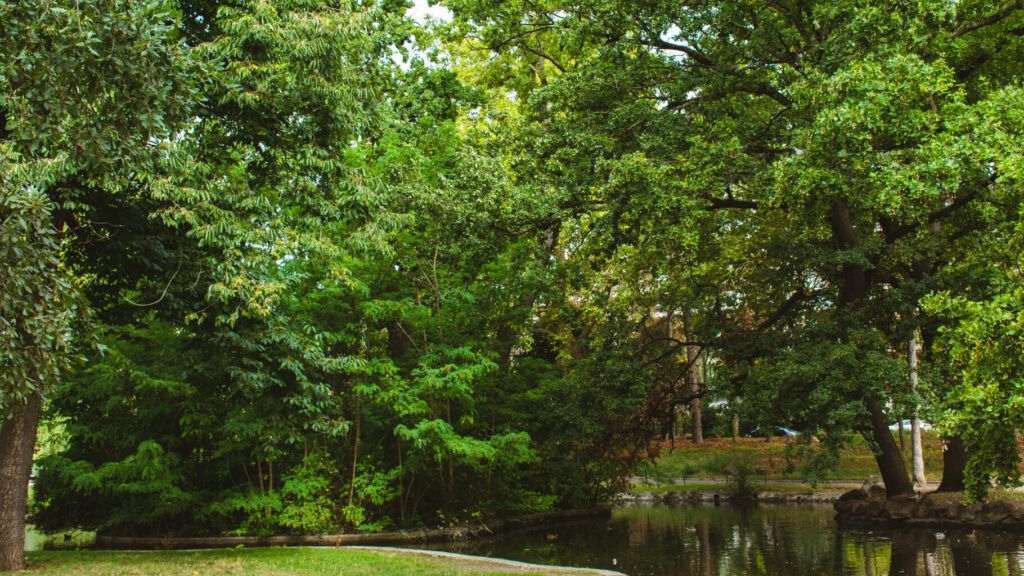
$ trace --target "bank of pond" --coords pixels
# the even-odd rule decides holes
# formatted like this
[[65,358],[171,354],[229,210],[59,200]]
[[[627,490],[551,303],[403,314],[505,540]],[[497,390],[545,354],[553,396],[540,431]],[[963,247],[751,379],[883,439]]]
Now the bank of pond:
[[886,574],[979,576],[1024,574],[1024,530],[871,526],[847,527],[836,525],[833,505],[812,503],[764,504],[749,506],[702,504],[672,505],[638,502],[613,509],[610,515],[519,529],[481,538],[458,538],[415,546],[554,566],[574,566],[618,571],[633,576],[726,576],[752,574],[827,576],[873,576]]

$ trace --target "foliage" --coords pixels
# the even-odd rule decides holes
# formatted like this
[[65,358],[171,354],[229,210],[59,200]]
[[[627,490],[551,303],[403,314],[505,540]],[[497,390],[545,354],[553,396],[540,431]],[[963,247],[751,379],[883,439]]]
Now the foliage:
[[934,313],[945,314],[958,321],[943,333],[943,344],[960,376],[960,382],[948,393],[943,423],[950,432],[961,435],[970,456],[967,465],[967,488],[971,499],[980,500],[986,497],[993,481],[1000,486],[1017,486],[1020,482],[1020,456],[1016,431],[1024,417],[1020,393],[1024,368],[1020,354],[1024,323],[1024,292],[1021,288],[1020,224],[1006,244],[999,243],[988,264],[994,272],[990,298],[982,300],[942,293],[932,294],[925,303]]
[[0,369],[4,374],[0,391],[0,404],[4,413],[25,402],[28,396],[39,393],[67,369],[78,305],[74,286],[60,270],[58,241],[50,223],[50,210],[45,196],[32,187],[11,182],[0,173],[0,182],[9,193],[0,198],[0,258],[11,265],[0,270],[0,290],[4,296],[0,300]]
[[[924,404],[971,448],[970,483],[978,495],[991,477],[1013,483],[1018,403],[1020,203],[1019,25],[1023,10],[978,2],[713,3],[447,1],[455,19],[426,30],[407,19],[399,1],[124,2],[92,0],[77,5],[0,3],[0,38],[34,38],[30,45],[0,40],[2,94],[0,255],[17,264],[0,271],[4,374],[20,376],[0,387],[4,407],[54,381],[48,414],[68,431],[64,449],[40,460],[36,517],[49,530],[80,525],[111,533],[315,532],[451,521],[489,514],[590,504],[612,495],[688,401],[715,391],[751,426],[794,425],[823,440],[795,449],[811,455],[807,475],[823,477],[853,432],[884,457],[896,448],[884,425]],[[903,349],[916,329],[927,347],[920,386],[911,390]],[[93,336],[75,323],[89,312],[96,322]],[[77,344],[82,368],[69,371],[69,353]],[[899,464],[882,472],[899,485]],[[44,344],[26,355],[28,338]]]

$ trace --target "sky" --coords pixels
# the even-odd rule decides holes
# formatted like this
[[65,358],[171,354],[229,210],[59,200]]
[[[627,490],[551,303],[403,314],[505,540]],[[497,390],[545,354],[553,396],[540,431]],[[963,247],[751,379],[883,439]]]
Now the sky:
[[428,6],[428,0],[414,0],[414,6],[408,10],[408,14],[418,22],[422,23],[427,15],[433,16],[440,19],[447,20],[451,19],[451,12],[446,8],[439,6]]

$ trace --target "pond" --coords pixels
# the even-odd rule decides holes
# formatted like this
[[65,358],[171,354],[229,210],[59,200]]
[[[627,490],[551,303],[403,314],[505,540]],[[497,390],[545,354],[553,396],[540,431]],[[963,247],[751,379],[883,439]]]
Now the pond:
[[886,575],[957,576],[1024,575],[1024,532],[919,529],[877,530],[839,528],[833,520],[834,513],[830,505],[765,505],[747,508],[727,506],[690,507],[657,505],[616,508],[609,520],[593,520],[505,534],[488,539],[454,543],[443,547],[451,551],[545,564],[612,569],[634,576],[729,576],[738,575],[877,576]]

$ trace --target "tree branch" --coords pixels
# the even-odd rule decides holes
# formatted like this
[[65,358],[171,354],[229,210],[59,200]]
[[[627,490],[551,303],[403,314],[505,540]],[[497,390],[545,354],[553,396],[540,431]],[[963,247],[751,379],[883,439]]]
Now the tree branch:
[[523,43],[520,48],[529,52],[550,62],[564,74],[567,70],[556,59],[549,55],[541,49],[536,49],[532,48],[525,43]]
[[769,328],[783,318],[785,314],[794,308],[801,302],[811,296],[806,290],[801,288],[790,295],[787,299],[773,314],[763,321],[757,326],[756,331],[761,332]]
[[1024,8],[1024,0],[1021,0],[1013,4],[1004,7],[992,15],[963,26],[952,33],[951,38],[957,38],[971,32],[987,26],[995,24],[1003,20],[1015,12]]
[[709,210],[732,209],[746,209],[750,210],[759,208],[760,204],[756,201],[740,200],[729,198],[725,199],[713,197],[710,194],[703,197],[710,203]]

